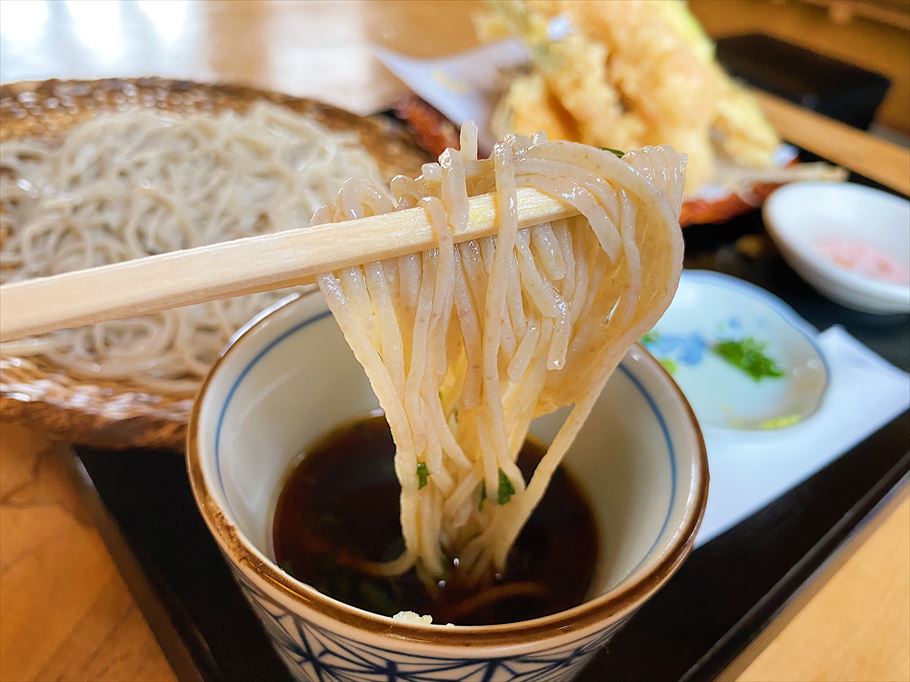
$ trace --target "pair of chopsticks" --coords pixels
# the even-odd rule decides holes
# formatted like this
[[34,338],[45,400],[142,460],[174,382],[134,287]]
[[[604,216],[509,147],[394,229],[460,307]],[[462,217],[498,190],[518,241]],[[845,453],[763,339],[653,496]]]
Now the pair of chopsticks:
[[[437,241],[423,209],[415,208],[373,217],[315,226],[236,240],[0,286],[0,342],[51,331],[146,314],[208,301],[312,282],[317,275],[351,266],[435,248]],[[524,228],[576,215],[577,210],[532,188],[520,188],[517,193],[519,228]],[[468,227],[453,236],[456,243],[492,235],[496,229],[494,194],[485,194],[470,199]]]

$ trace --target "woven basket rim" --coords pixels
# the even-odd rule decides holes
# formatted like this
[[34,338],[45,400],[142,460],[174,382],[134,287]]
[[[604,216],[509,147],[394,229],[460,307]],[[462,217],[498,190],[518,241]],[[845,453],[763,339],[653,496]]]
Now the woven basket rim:
[[[175,111],[215,111],[227,108],[242,111],[257,100],[266,100],[318,120],[329,127],[357,133],[388,179],[399,172],[419,172],[420,164],[430,159],[407,130],[394,128],[389,120],[360,116],[317,100],[237,83],[197,81],[154,76],[120,78],[23,80],[0,84],[0,113],[4,120],[0,141],[34,137],[52,140],[63,136],[69,128],[95,115],[126,107]],[[4,356],[0,358],[0,419],[31,422],[49,431],[55,437],[79,443],[110,448],[157,447],[182,450],[194,393],[170,394],[154,391],[134,381],[104,381],[75,376],[43,356],[26,357]]]

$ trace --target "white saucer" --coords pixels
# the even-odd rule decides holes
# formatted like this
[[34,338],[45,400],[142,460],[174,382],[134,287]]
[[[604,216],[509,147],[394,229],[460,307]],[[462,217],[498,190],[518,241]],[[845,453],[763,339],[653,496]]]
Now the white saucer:
[[[726,431],[771,431],[795,425],[807,419],[820,405],[827,385],[828,371],[821,351],[815,341],[816,331],[783,302],[763,289],[733,277],[709,271],[686,270],[683,274],[678,291],[670,307],[643,343],[667,368],[685,393],[704,429]],[[724,341],[741,346],[754,341],[762,346],[761,353],[772,361],[780,376],[765,375],[755,379],[749,372],[725,359],[720,352]]]
[[871,313],[910,313],[910,285],[876,279],[840,267],[817,251],[819,242],[827,237],[861,242],[888,255],[904,266],[910,268],[910,202],[897,196],[864,186],[850,183],[802,182],[786,185],[776,190],[764,204],[763,215],[766,227],[788,264],[810,284],[824,295],[845,306]]

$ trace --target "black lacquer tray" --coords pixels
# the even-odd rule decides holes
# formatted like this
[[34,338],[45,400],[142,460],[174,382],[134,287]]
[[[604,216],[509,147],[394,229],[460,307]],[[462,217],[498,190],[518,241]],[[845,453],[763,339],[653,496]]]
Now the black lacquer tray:
[[[578,679],[588,682],[607,680],[697,680],[714,678],[732,666],[784,608],[812,583],[845,543],[907,479],[910,471],[910,415],[907,411],[828,466],[692,554],[678,574],[627,622]],[[181,453],[141,450],[114,453],[76,446],[75,468],[109,547],[176,672],[184,680],[289,680],[288,676],[227,569],[192,500]],[[724,225],[686,228],[687,266],[721,271],[756,283],[781,297],[821,331],[837,323],[881,356],[904,370],[910,369],[910,318],[906,316],[872,316],[844,309],[815,293],[786,266],[765,236],[758,211]]]

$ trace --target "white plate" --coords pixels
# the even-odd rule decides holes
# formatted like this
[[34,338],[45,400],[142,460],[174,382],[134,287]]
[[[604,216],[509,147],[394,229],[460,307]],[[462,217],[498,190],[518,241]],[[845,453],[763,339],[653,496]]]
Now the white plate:
[[850,308],[873,313],[910,313],[910,286],[876,279],[840,267],[816,251],[820,239],[833,238],[861,241],[889,255],[906,267],[910,267],[910,202],[882,191],[850,183],[803,182],[787,185],[775,191],[763,206],[763,217],[768,231],[789,265],[811,285],[827,297]]
[[[683,274],[678,291],[670,307],[643,343],[673,375],[692,405],[703,428],[718,431],[771,431],[801,423],[819,408],[827,385],[828,371],[822,353],[815,341],[816,331],[780,300],[764,290],[739,279],[713,272],[687,270]],[[746,371],[724,359],[717,351],[717,344],[724,341],[741,342],[750,339],[763,345],[762,354],[773,360],[782,375],[755,379]]]

